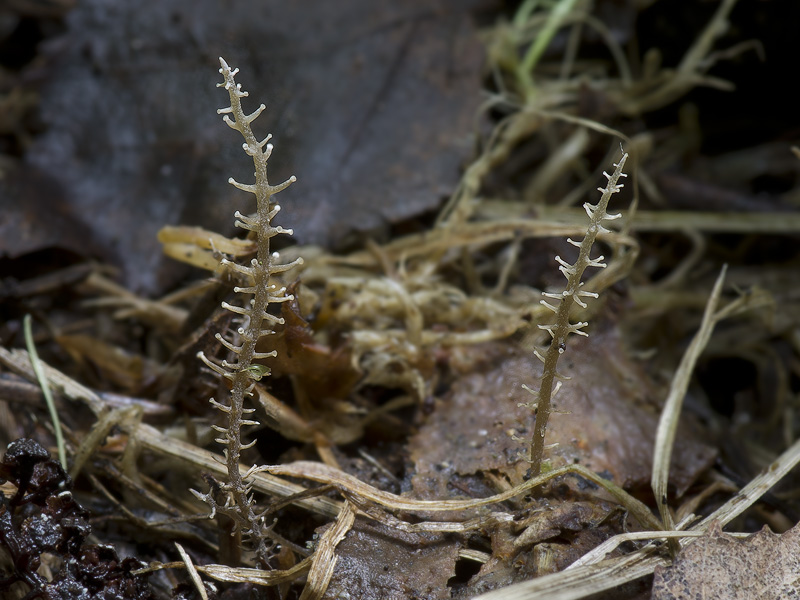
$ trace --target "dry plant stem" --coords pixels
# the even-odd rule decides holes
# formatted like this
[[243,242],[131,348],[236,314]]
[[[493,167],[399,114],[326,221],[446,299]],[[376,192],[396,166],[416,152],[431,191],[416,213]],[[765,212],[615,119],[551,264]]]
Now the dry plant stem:
[[185,565],[191,579],[201,599],[202,600],[208,600],[208,595],[204,585],[196,569],[189,556],[181,545],[176,542],[174,543]]
[[[747,233],[771,235],[797,232],[800,228],[800,214],[787,212],[753,213],[677,211],[649,211],[639,210],[631,222],[631,231],[638,233],[643,232],[680,232],[688,230],[710,233]],[[538,208],[541,220],[546,226],[564,230],[569,227],[575,227],[585,219],[584,213],[576,209],[550,209]],[[495,199],[496,211],[504,210],[513,215],[514,206],[518,206],[518,202]],[[530,230],[533,224],[525,222],[526,232]],[[531,238],[538,235],[538,231],[532,231],[528,234]],[[523,219],[520,209],[519,219]]]
[[622,113],[638,115],[665,106],[679,98],[698,85],[702,84],[728,90],[732,89],[730,83],[703,75],[716,61],[710,53],[714,42],[726,32],[729,26],[728,17],[738,0],[723,0],[703,31],[683,57],[679,66],[666,82],[642,96],[625,98],[618,107]]
[[254,233],[257,245],[257,256],[248,267],[223,259],[223,264],[240,273],[251,283],[247,287],[235,287],[235,292],[253,297],[240,306],[223,303],[223,307],[240,316],[242,322],[236,341],[217,336],[218,341],[237,357],[234,363],[223,361],[220,366],[201,354],[200,358],[213,370],[231,381],[232,387],[229,406],[212,400],[213,405],[227,415],[227,427],[215,428],[223,435],[216,440],[224,445],[228,479],[225,489],[230,495],[240,530],[260,540],[265,531],[262,521],[254,509],[252,496],[239,467],[241,451],[246,448],[241,442],[241,427],[258,424],[244,416],[253,411],[244,407],[245,398],[251,395],[254,385],[268,370],[255,361],[274,356],[274,353],[260,353],[255,350],[260,336],[273,333],[273,324],[282,324],[283,320],[270,314],[268,310],[270,304],[290,300],[284,289],[270,282],[273,276],[294,266],[277,264],[277,256],[270,252],[270,239],[279,234],[293,232],[272,225],[272,220],[280,208],[271,198],[295,181],[294,177],[276,186],[269,185],[267,174],[267,163],[272,151],[269,134],[260,142],[255,136],[250,125],[264,109],[264,104],[251,114],[245,114],[240,99],[248,95],[234,79],[239,69],[232,69],[220,57],[221,70],[224,80],[220,85],[229,93],[230,106],[219,110],[225,123],[244,137],[243,150],[254,159],[255,183],[244,185],[231,178],[229,183],[256,196],[257,210],[255,216],[245,216],[237,212],[236,225]]
[[567,239],[572,244],[579,247],[579,255],[574,264],[569,264],[558,257],[559,268],[568,281],[565,290],[559,294],[544,294],[549,298],[561,301],[557,307],[543,300],[542,304],[556,313],[556,321],[552,325],[538,325],[549,332],[552,338],[551,343],[544,357],[537,353],[537,357],[543,360],[544,366],[539,390],[535,393],[536,399],[535,403],[536,421],[530,444],[529,460],[531,465],[529,473],[532,478],[540,475],[546,429],[551,412],[552,400],[557,372],[557,361],[565,349],[569,334],[588,335],[580,330],[588,324],[581,322],[574,324],[570,322],[570,314],[575,303],[582,307],[586,306],[581,297],[596,297],[596,294],[582,290],[582,276],[587,267],[605,267],[602,256],[596,259],[590,259],[590,252],[598,234],[609,232],[601,225],[601,221],[618,218],[622,215],[609,215],[606,210],[611,197],[623,187],[618,181],[626,175],[622,172],[628,155],[624,153],[611,176],[604,172],[608,180],[606,188],[598,188],[603,194],[597,205],[583,204],[590,220],[584,239],[580,243]]
[[[727,266],[724,266],[715,284],[707,305],[700,328],[687,349],[673,378],[669,393],[659,421],[654,449],[651,485],[665,529],[674,529],[672,515],[667,504],[667,491],[670,462],[683,402],[696,363],[711,338],[717,319],[716,310],[721,294]],[[677,544],[671,540],[670,547],[674,553],[678,550]]]
[[100,415],[88,434],[82,438],[81,444],[74,456],[72,466],[69,473],[73,480],[77,479],[85,463],[96,451],[102,444],[112,429],[127,421],[138,422],[141,416],[141,410],[135,406],[123,408],[115,408]]
[[[218,581],[234,583],[249,583],[264,586],[273,586],[294,581],[309,570],[312,562],[311,557],[307,557],[289,569],[283,570],[267,570],[251,568],[236,568],[217,564],[203,565],[194,565],[195,570]],[[132,571],[133,575],[154,572],[165,569],[185,569],[185,563],[181,561],[162,563],[153,560],[147,567]]]
[[[274,475],[307,479],[336,487],[352,502],[364,507],[366,502],[394,511],[418,512],[466,511],[505,502],[557,477],[571,473],[576,474],[606,490],[645,528],[656,530],[662,529],[661,524],[646,505],[609,481],[580,464],[570,464],[524,482],[519,485],[493,496],[473,499],[414,500],[375,488],[340,470],[317,462],[299,461],[288,464],[267,466],[260,468]],[[465,531],[464,522],[455,527],[449,524],[436,523],[417,523],[416,530],[446,531]]]
[[335,553],[336,546],[343,540],[354,524],[356,512],[352,505],[346,501],[343,505],[339,515],[333,525],[322,534],[315,553],[313,557],[306,584],[302,592],[299,600],[318,600],[323,597],[330,583],[338,558]]

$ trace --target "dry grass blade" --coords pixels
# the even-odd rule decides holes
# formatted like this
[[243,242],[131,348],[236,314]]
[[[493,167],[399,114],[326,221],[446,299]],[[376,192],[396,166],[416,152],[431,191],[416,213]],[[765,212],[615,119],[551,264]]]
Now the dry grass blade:
[[184,563],[192,581],[194,584],[202,600],[208,600],[208,595],[206,591],[205,586],[202,581],[197,570],[194,565],[191,559],[182,546],[176,542],[175,545]]
[[634,541],[643,541],[667,539],[677,539],[701,537],[704,533],[703,531],[685,530],[675,530],[673,531],[663,531],[649,532],[649,531],[620,534],[608,539],[600,545],[570,565],[567,570],[574,569],[588,565],[595,564],[601,561],[610,553],[624,543]]
[[355,477],[338,469],[317,462],[299,461],[291,464],[261,467],[271,473],[277,475],[307,479],[331,485],[350,495],[359,497],[392,510],[402,511],[429,512],[462,511],[504,502],[561,475],[576,474],[604,488],[640,522],[644,527],[656,530],[661,529],[661,525],[646,506],[617,486],[581,465],[568,465],[533,478],[500,494],[483,498],[463,500],[415,500],[380,490],[361,481]]
[[312,559],[312,564],[307,581],[299,600],[319,600],[324,594],[327,589],[337,561],[335,553],[336,546],[342,541],[354,523],[355,517],[355,511],[349,502],[345,502],[336,521],[321,537],[316,551]]
[[[198,571],[217,581],[233,583],[249,583],[264,586],[272,586],[294,581],[309,570],[313,556],[304,559],[289,569],[269,571],[251,568],[238,568],[215,564],[202,566],[197,564],[194,568]],[[141,574],[171,568],[184,568],[184,562],[161,563],[155,562],[143,569],[137,570],[133,574]]]
[[[567,225],[562,222],[547,221],[536,219],[514,218],[516,219],[499,219],[483,222],[467,223],[441,230],[436,230],[407,236],[387,244],[381,248],[388,259],[394,261],[430,255],[468,246],[473,247],[518,239],[581,236],[586,230],[585,226]],[[327,262],[352,266],[373,267],[378,266],[378,261],[373,253],[366,251],[359,251],[345,257],[326,257]],[[598,235],[599,240],[636,248],[636,241],[628,236],[613,232]]]
[[102,445],[105,439],[109,434],[113,428],[130,419],[138,420],[141,414],[141,410],[137,407],[116,408],[100,416],[98,420],[92,427],[88,435],[84,438],[73,459],[73,463],[69,473],[72,478],[76,479],[81,471],[85,463],[98,447]]
[[800,440],[798,440],[757,476],[752,480],[732,498],[697,525],[694,529],[705,529],[712,521],[719,521],[724,525],[741,514],[756,502],[763,495],[795,467],[800,461]]
[[212,578],[221,581],[236,583],[251,583],[264,586],[271,586],[294,581],[310,569],[313,557],[307,557],[289,569],[268,571],[259,569],[229,567],[222,565],[206,565],[197,569]]
[[[90,389],[78,383],[66,375],[45,363],[40,362],[49,383],[52,388],[66,397],[73,400],[78,400],[88,405],[88,406],[96,416],[108,409],[102,399]],[[28,353],[22,350],[9,350],[0,346],[0,363],[13,372],[35,383],[36,377]]]
[[[227,472],[226,466],[219,464],[217,455],[176,439],[167,436],[149,425],[140,424],[133,430],[127,432],[132,435],[146,448],[163,456],[168,456],[193,465],[220,477],[224,477]],[[306,488],[263,473],[254,472],[248,481],[252,483],[253,490],[282,498],[305,492]],[[298,499],[296,505],[321,515],[335,517],[339,514],[341,503],[324,497]],[[240,470],[243,475],[248,471],[248,467],[240,464]]]
[[728,82],[704,74],[715,62],[709,59],[709,54],[714,43],[728,29],[728,16],[738,0],[722,0],[717,10],[700,35],[685,54],[678,67],[667,81],[643,96],[631,96],[619,109],[627,114],[639,114],[662,107],[679,98],[693,88],[701,84],[726,89],[732,89]]
[[[664,527],[668,530],[674,529],[673,519],[667,503],[667,490],[671,457],[684,397],[697,361],[707,344],[717,321],[716,312],[727,268],[723,268],[717,279],[706,307],[700,328],[684,354],[672,382],[659,422],[654,450],[653,465],[651,484]],[[672,549],[677,551],[677,546],[673,541]]]
[[668,559],[653,555],[656,547],[650,546],[622,558],[562,571],[477,596],[473,600],[531,600],[545,598],[549,600],[576,600],[606,590],[611,589],[652,573],[656,566],[668,564]]
[[98,298],[85,301],[83,306],[90,307],[116,307],[120,308],[114,314],[115,319],[137,318],[146,323],[150,323],[169,331],[179,331],[187,317],[187,311],[171,304],[183,295],[183,291],[160,300],[152,300],[140,297],[99,273],[93,273],[86,279],[85,286],[103,295]]
[[[786,234],[800,232],[800,215],[792,212],[771,212],[767,213],[737,212],[654,211],[639,210],[631,221],[631,231],[636,232],[674,232],[688,229],[711,233]],[[539,209],[543,217],[562,228],[568,226],[579,227],[580,222],[585,221],[585,213],[581,210],[560,208],[556,209]]]

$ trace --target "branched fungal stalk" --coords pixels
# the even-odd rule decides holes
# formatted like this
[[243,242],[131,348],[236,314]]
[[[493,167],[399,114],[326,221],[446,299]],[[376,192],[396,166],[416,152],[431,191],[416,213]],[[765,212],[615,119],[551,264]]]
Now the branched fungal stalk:
[[259,425],[248,417],[255,410],[244,406],[245,398],[251,395],[256,382],[270,371],[256,361],[275,356],[275,352],[257,352],[256,345],[260,337],[274,333],[273,326],[283,324],[283,319],[270,314],[268,310],[270,304],[292,300],[284,288],[273,282],[273,276],[299,264],[300,259],[289,264],[280,264],[278,254],[270,252],[270,239],[279,234],[293,234],[290,230],[271,224],[280,207],[272,197],[295,181],[294,176],[275,186],[268,184],[267,163],[272,151],[271,134],[259,142],[250,126],[265,108],[263,104],[251,114],[245,114],[240,100],[248,95],[234,79],[239,69],[232,69],[220,58],[222,83],[216,84],[228,92],[231,105],[218,111],[225,123],[244,137],[243,151],[254,159],[255,183],[243,184],[231,178],[229,184],[256,195],[257,211],[252,217],[235,212],[237,226],[253,233],[257,244],[257,257],[247,266],[223,259],[222,263],[237,273],[247,283],[233,290],[245,296],[242,307],[222,302],[224,308],[234,313],[241,324],[236,333],[225,337],[217,333],[217,340],[236,357],[233,363],[223,360],[219,365],[200,352],[198,356],[209,368],[231,382],[230,403],[211,400],[212,404],[226,415],[227,427],[214,426],[219,435],[216,441],[223,444],[229,481],[222,487],[226,495],[225,506],[220,506],[208,495],[200,496],[216,510],[223,511],[233,518],[237,531],[256,540],[260,549],[269,532],[260,515],[256,512],[250,487],[246,480],[250,471],[242,475],[239,467],[241,452],[253,444],[243,445],[241,441],[242,426]]
[[586,322],[570,323],[570,313],[575,303],[584,309],[587,305],[581,298],[588,297],[597,298],[598,294],[581,289],[583,285],[582,278],[584,272],[588,267],[605,268],[604,257],[590,258],[590,252],[598,234],[610,232],[602,226],[602,221],[617,219],[622,214],[607,214],[607,208],[611,197],[624,186],[617,181],[626,175],[622,172],[628,155],[624,153],[612,174],[603,173],[608,182],[605,188],[597,188],[603,194],[596,206],[585,202],[584,207],[590,220],[584,239],[579,242],[567,238],[569,243],[579,248],[578,258],[572,265],[558,256],[554,257],[567,281],[565,289],[560,293],[542,293],[554,303],[542,299],[541,304],[553,311],[556,315],[555,323],[539,326],[550,334],[552,342],[543,356],[538,350],[534,352],[544,365],[539,391],[528,390],[535,396],[535,401],[529,404],[535,411],[536,417],[534,430],[531,437],[529,459],[531,465],[529,473],[532,478],[540,474],[547,425],[551,411],[552,399],[560,386],[556,379],[561,378],[557,372],[557,361],[566,348],[567,339],[570,334],[589,335],[581,329],[587,326]]

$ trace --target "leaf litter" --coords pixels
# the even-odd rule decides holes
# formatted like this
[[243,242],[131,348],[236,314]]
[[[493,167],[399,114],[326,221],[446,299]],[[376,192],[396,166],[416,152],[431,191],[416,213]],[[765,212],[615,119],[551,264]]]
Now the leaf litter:
[[[49,365],[43,365],[57,398],[83,500],[97,506],[99,495],[126,509],[127,526],[154,536],[150,564],[129,576],[150,574],[159,598],[169,596],[176,572],[189,573],[196,593],[215,598],[211,577],[237,598],[252,585],[272,585],[274,597],[501,598],[579,598],[656,573],[657,591],[675,598],[676,590],[657,587],[667,580],[689,587],[706,585],[689,550],[702,539],[697,551],[736,563],[739,545],[755,547],[754,562],[779,546],[765,533],[735,544],[715,523],[753,530],[766,521],[778,528],[792,526],[792,489],[780,488],[758,502],[797,462],[790,377],[784,374],[782,398],[767,404],[772,429],[747,426],[759,414],[741,392],[728,423],[691,374],[730,355],[753,364],[766,384],[771,372],[796,373],[797,296],[788,289],[743,289],[744,285],[790,280],[795,254],[754,274],[749,249],[798,230],[796,214],[750,213],[751,203],[712,204],[726,195],[717,188],[671,178],[670,166],[694,157],[690,114],[673,130],[644,130],[632,121],[671,104],[697,84],[731,87],[709,71],[724,55],[713,52],[736,3],[729,0],[716,7],[673,71],[647,53],[644,64],[631,66],[618,44],[630,40],[632,22],[612,35],[579,3],[564,1],[552,14],[527,1],[512,21],[491,30],[492,116],[498,123],[437,220],[437,228],[427,231],[402,211],[389,218],[411,232],[343,254],[312,247],[284,249],[285,256],[305,255],[304,271],[286,274],[298,301],[282,308],[288,325],[258,351],[279,350],[273,379],[256,383],[257,407],[265,424],[244,460],[266,466],[252,473],[253,492],[273,520],[272,534],[283,542],[269,564],[216,564],[230,545],[223,516],[208,521],[188,488],[212,494],[225,479],[208,432],[213,421],[204,400],[221,390],[191,359],[198,349],[211,353],[213,334],[229,326],[211,310],[236,282],[229,273],[218,272],[219,284],[189,287],[161,300],[142,299],[91,269],[77,278],[65,271],[58,284],[11,281],[3,289],[11,317],[2,330],[4,345],[13,346],[22,310],[37,310],[37,340]],[[556,397],[543,477],[528,480],[522,441],[534,422],[522,384],[534,384],[542,369],[532,352],[543,316],[538,294],[552,282],[552,254],[565,252],[555,238],[580,235],[582,223],[569,205],[582,198],[616,131],[634,157],[638,207],[620,228],[600,237],[611,264],[586,286],[604,294],[590,309],[591,338],[570,343],[559,369],[569,376]],[[248,243],[198,230],[163,229],[172,256],[213,271],[219,249],[246,256]],[[715,334],[698,340],[669,386],[685,343],[697,331],[714,275],[726,260],[739,296],[716,290]],[[745,438],[753,463],[765,469],[749,483],[731,481],[722,436]],[[3,398],[12,406],[43,407],[36,389],[19,379],[2,379]],[[7,410],[3,433],[25,431],[50,440],[42,421]],[[664,203],[692,183],[706,212],[664,211]],[[433,144],[433,155],[444,157],[420,178],[447,189],[448,150]],[[575,60],[585,27],[598,33],[582,42],[606,47],[613,60]],[[161,276],[134,256],[135,244],[120,251],[146,288]],[[3,368],[32,380],[27,354],[2,349]],[[723,179],[736,156],[705,159],[704,170]],[[98,516],[96,531],[137,553],[124,534],[101,525],[115,516]],[[654,466],[654,441],[659,421],[672,425],[656,451],[668,459]],[[779,364],[770,372],[752,349],[766,347]],[[654,505],[682,516],[676,524],[654,517]],[[441,21],[433,19],[411,33],[434,36]],[[749,174],[784,178],[775,164]],[[437,133],[445,148],[464,147],[448,133]],[[668,387],[680,398],[660,415]],[[99,57],[113,49],[98,37],[92,50]],[[393,138],[380,133],[381,140],[356,145],[359,153]],[[3,487],[8,498],[29,484],[19,481]],[[770,323],[754,311],[766,307],[780,317]],[[446,125],[458,128],[470,103]],[[733,249],[720,232],[742,237]],[[542,52],[548,41],[565,54]],[[623,13],[601,2],[607,16]],[[186,538],[175,551],[174,531]],[[173,597],[192,592],[176,585]],[[734,308],[751,311],[730,318]],[[31,249],[8,237],[24,253]]]

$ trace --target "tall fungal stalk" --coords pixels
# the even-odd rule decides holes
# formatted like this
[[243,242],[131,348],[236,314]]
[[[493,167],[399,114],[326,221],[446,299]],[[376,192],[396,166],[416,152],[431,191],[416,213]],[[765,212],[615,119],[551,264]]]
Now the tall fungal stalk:
[[217,84],[229,93],[230,105],[217,111],[229,127],[239,132],[244,137],[243,150],[253,159],[255,183],[245,184],[229,179],[229,184],[256,196],[256,213],[248,217],[237,211],[235,225],[252,233],[257,245],[257,255],[247,266],[224,259],[220,263],[236,272],[244,284],[233,290],[242,297],[240,304],[222,303],[222,307],[234,313],[240,325],[235,332],[216,335],[217,340],[235,357],[233,362],[223,361],[219,364],[199,352],[199,357],[209,368],[230,381],[231,391],[228,401],[209,400],[213,406],[225,414],[228,426],[213,426],[220,436],[215,440],[223,445],[228,478],[222,489],[225,494],[225,505],[220,505],[208,495],[200,496],[215,509],[233,518],[235,530],[258,541],[260,550],[269,532],[254,506],[254,499],[246,479],[256,470],[255,466],[242,474],[240,468],[240,454],[254,443],[243,445],[241,441],[242,426],[259,425],[249,417],[254,409],[245,407],[245,399],[251,395],[255,385],[270,370],[257,361],[276,356],[276,352],[257,352],[256,347],[260,337],[274,333],[274,325],[283,325],[283,319],[269,313],[270,304],[284,302],[293,298],[274,281],[274,276],[302,262],[300,258],[289,264],[280,264],[278,253],[271,252],[270,239],[279,234],[292,234],[292,230],[273,225],[272,221],[281,208],[273,197],[296,180],[294,176],[277,185],[269,185],[266,165],[273,150],[269,135],[259,142],[251,128],[251,124],[265,108],[263,104],[251,114],[245,114],[240,100],[248,95],[234,79],[239,69],[233,69],[220,57],[222,83]]
[[541,304],[553,311],[556,315],[555,323],[538,326],[551,334],[551,343],[543,356],[537,349],[535,354],[544,364],[539,391],[528,390],[535,396],[535,401],[529,404],[535,411],[536,416],[534,430],[531,437],[529,455],[530,468],[529,475],[534,478],[540,474],[546,430],[552,407],[552,398],[561,386],[558,381],[557,363],[560,356],[565,351],[567,339],[570,334],[589,335],[581,329],[587,326],[587,322],[570,323],[570,313],[575,303],[584,309],[587,305],[581,298],[588,297],[597,298],[598,294],[581,289],[583,273],[588,267],[604,268],[603,255],[595,259],[590,258],[590,252],[598,234],[610,232],[601,223],[605,220],[615,220],[622,214],[607,214],[607,208],[612,195],[620,191],[623,185],[618,183],[619,179],[626,176],[622,171],[628,156],[625,152],[611,175],[603,172],[608,181],[605,188],[597,188],[603,194],[596,206],[585,202],[584,206],[590,221],[584,239],[579,242],[567,238],[569,243],[579,248],[579,253],[575,262],[570,264],[557,255],[555,259],[568,282],[562,293],[542,293],[555,303],[542,299]]

